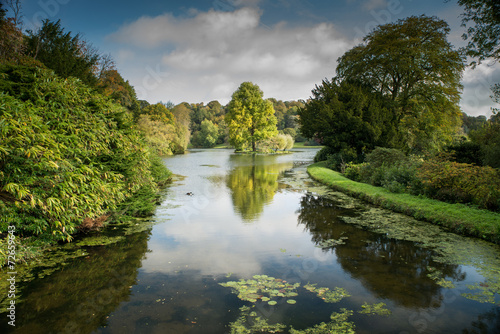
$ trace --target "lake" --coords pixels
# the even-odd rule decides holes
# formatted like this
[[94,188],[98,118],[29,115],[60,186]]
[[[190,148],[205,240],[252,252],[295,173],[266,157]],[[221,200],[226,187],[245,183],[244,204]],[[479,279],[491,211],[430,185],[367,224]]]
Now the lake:
[[163,160],[175,175],[172,183],[165,191],[165,198],[150,221],[127,228],[112,225],[108,231],[79,240],[54,252],[50,262],[32,268],[25,282],[19,282],[15,329],[7,325],[6,312],[2,313],[1,333],[262,333],[279,331],[301,333],[500,333],[500,250],[497,245],[448,233],[435,226],[378,208],[329,189],[311,180],[307,175],[306,166],[311,163],[317,149],[306,149],[283,155],[244,155],[221,149],[217,150],[192,150],[184,155],[168,157]]

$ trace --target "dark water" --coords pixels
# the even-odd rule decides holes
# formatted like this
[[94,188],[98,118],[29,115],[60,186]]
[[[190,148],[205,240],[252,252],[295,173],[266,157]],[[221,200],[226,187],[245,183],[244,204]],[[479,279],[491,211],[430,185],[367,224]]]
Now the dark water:
[[[433,226],[369,206],[316,184],[307,177],[304,164],[311,162],[316,150],[306,150],[289,155],[271,156],[236,155],[229,150],[198,150],[185,155],[165,158],[166,165],[178,176],[169,188],[166,200],[158,209],[151,228],[129,235],[107,246],[75,247],[86,255],[56,265],[53,274],[16,285],[22,297],[17,301],[15,331],[7,323],[6,313],[1,313],[0,331],[20,333],[229,333],[240,315],[242,306],[252,306],[257,315],[271,324],[279,323],[302,330],[330,320],[331,313],[353,311],[348,320],[357,333],[500,333],[499,281],[500,277],[500,252],[497,246],[448,234]],[[280,297],[274,307],[260,300],[255,303],[243,300],[219,283],[250,279],[255,275],[266,275],[300,285],[293,306]],[[303,288],[308,283],[333,290],[337,287],[345,289],[349,296],[336,303],[327,303]],[[363,305],[384,303],[391,315],[362,315]],[[41,276],[46,268],[34,268],[33,276]],[[255,316],[244,324],[250,327]]]

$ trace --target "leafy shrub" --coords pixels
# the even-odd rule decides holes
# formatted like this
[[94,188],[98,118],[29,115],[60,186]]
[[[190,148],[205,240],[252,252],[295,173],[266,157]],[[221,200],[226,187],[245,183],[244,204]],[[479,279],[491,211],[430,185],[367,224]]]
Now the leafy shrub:
[[483,162],[483,156],[481,152],[481,145],[468,141],[464,141],[456,144],[451,145],[446,148],[446,152],[450,152],[453,156],[453,160],[460,163],[475,164],[481,166]]
[[316,154],[314,158],[314,162],[326,161],[328,158],[328,156],[333,154],[337,152],[337,151],[327,146],[321,148]]
[[441,200],[456,202],[469,202],[479,206],[481,208],[486,208],[492,210],[498,210],[500,202],[500,172],[496,169],[486,166],[483,167],[470,164],[460,163],[446,160],[441,157],[434,157],[424,162],[418,172],[418,176],[424,184],[426,195]]
[[359,182],[364,182],[365,178],[364,174],[366,174],[366,170],[370,164],[366,163],[356,164],[351,162],[347,164],[344,172],[344,176],[354,181]]
[[377,168],[383,165],[390,166],[404,162],[408,161],[408,157],[401,151],[396,149],[378,147],[366,155],[366,162],[368,162],[372,168]]
[[14,78],[6,74],[3,85],[19,88],[19,99],[0,93],[0,228],[5,231],[7,225],[14,224],[18,233],[24,236],[30,235],[49,236],[57,240],[68,240],[85,219],[96,219],[116,210],[122,202],[141,192],[151,195],[158,192],[158,182],[168,174],[154,160],[155,156],[147,147],[140,132],[133,124],[131,114],[122,107],[97,94],[75,78],[61,79],[48,70],[17,67],[12,71],[19,81],[8,81]]

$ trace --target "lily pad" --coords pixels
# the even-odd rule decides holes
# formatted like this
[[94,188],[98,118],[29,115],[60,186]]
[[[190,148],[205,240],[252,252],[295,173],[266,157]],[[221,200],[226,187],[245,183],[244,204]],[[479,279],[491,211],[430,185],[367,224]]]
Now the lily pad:
[[290,299],[288,299],[287,302],[289,304],[293,304],[291,305],[296,304],[296,300]]

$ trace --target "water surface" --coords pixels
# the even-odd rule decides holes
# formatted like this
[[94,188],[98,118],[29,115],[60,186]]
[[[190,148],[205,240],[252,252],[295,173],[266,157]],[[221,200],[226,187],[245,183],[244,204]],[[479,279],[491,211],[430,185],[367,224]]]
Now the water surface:
[[[16,333],[230,333],[232,328],[251,327],[257,315],[269,324],[281,323],[287,327],[302,330],[330,320],[332,313],[353,312],[346,321],[359,333],[500,333],[499,285],[500,269],[500,252],[497,246],[447,233],[434,226],[370,206],[313,182],[305,173],[305,165],[311,162],[316,150],[309,149],[285,155],[238,155],[229,150],[194,150],[185,155],[165,158],[165,163],[176,175],[154,217],[152,227],[132,234],[104,246],[76,246],[84,255],[53,266],[51,275],[41,275],[47,268],[38,268],[31,274],[39,278],[18,285],[22,297],[18,300]],[[275,297],[276,305],[270,305],[260,297],[256,302],[243,300],[221,283],[252,279],[254,275],[265,275],[294,284],[299,283],[293,304],[286,303],[287,298]],[[336,303],[328,303],[303,287],[309,283],[329,289],[342,288],[349,294]],[[383,304],[390,315],[360,313],[366,305]],[[13,332],[2,320],[0,329],[4,332]],[[244,311],[244,306],[252,307],[253,317]],[[116,237],[121,232],[110,230],[109,237]],[[236,325],[243,312],[245,321]]]

